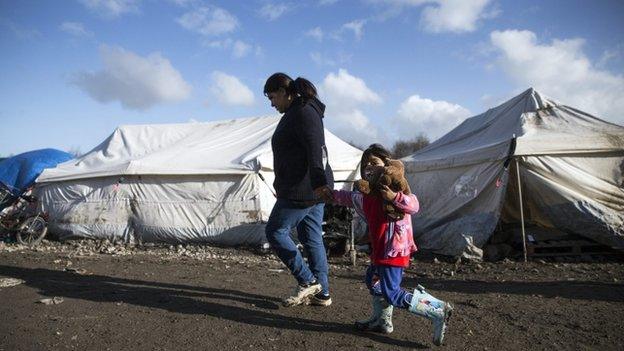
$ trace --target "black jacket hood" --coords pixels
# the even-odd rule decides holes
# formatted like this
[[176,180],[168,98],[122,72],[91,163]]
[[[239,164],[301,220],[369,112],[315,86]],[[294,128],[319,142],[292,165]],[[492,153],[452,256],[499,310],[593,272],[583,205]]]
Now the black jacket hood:
[[299,97],[295,100],[293,105],[298,104],[302,106],[309,105],[322,117],[320,118],[324,118],[324,112],[326,107],[319,99],[315,97],[307,99],[303,99],[302,97]]

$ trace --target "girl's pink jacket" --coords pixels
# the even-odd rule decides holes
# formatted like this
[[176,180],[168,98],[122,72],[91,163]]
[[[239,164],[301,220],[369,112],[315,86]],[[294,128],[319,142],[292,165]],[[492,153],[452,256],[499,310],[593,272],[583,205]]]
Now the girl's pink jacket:
[[406,195],[399,192],[393,202],[397,209],[405,213],[404,218],[396,222],[388,219],[382,207],[383,202],[380,198],[356,192],[338,190],[333,192],[333,197],[336,204],[355,208],[356,212],[367,221],[372,250],[370,255],[373,265],[386,265],[400,267],[408,267],[410,255],[417,250],[413,237],[411,214],[417,213],[419,209],[419,202],[414,194]]

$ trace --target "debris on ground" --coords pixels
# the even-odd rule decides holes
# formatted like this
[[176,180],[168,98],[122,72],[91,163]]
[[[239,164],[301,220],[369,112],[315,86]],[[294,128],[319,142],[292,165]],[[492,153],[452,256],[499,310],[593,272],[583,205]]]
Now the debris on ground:
[[[390,336],[359,333],[352,329],[352,321],[366,317],[370,310],[370,296],[363,279],[369,259],[361,256],[353,267],[348,257],[329,257],[332,305],[328,307],[308,306],[281,308],[280,299],[290,293],[297,282],[275,255],[260,255],[252,249],[211,247],[206,245],[123,244],[99,241],[71,241],[62,242],[44,241],[41,247],[30,248],[9,244],[0,249],[0,276],[25,280],[20,287],[0,290],[4,303],[0,305],[0,344],[8,350],[51,349],[97,349],[104,345],[111,349],[199,349],[210,343],[227,350],[362,349],[389,350],[431,348],[431,328],[405,310],[396,312],[396,329]],[[621,331],[624,265],[619,262],[563,263],[541,257],[539,262],[509,260],[477,262],[428,256],[416,256],[404,274],[403,285],[409,289],[421,284],[433,295],[453,303],[455,308],[445,344],[446,350],[466,349],[466,335],[470,335],[470,348],[506,351],[522,349],[580,349],[618,350],[624,341]],[[54,296],[69,302],[60,307],[32,305],[44,297],[51,304],[55,304]],[[149,338],[142,337],[149,330]]]
[[[99,255],[122,256],[157,256],[166,260],[171,259],[212,260],[236,261],[242,264],[249,264],[278,259],[274,254],[247,248],[236,249],[211,246],[207,244],[180,244],[174,245],[166,243],[146,243],[138,244],[132,243],[112,242],[108,240],[77,239],[64,241],[44,240],[36,248],[18,244],[10,244],[0,245],[0,252],[48,252],[61,254],[61,256],[53,261],[54,264],[60,264],[67,267],[72,266],[72,259],[77,258],[95,257]],[[81,274],[87,273],[78,268],[65,268],[66,271]],[[248,255],[252,251],[257,255]]]
[[52,298],[46,298],[38,300],[37,302],[46,305],[56,305],[60,304],[65,300],[61,297],[54,297]]
[[24,283],[24,280],[14,278],[0,277],[0,288],[16,286]]
[[79,268],[68,267],[63,270],[69,272],[70,272],[82,275],[84,275],[88,273],[86,269],[80,268]]

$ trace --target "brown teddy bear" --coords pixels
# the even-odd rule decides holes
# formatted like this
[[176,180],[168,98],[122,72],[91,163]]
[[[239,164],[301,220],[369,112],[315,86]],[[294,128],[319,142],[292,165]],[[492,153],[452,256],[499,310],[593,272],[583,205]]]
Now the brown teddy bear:
[[[368,181],[363,178],[366,178],[363,169],[360,170],[362,179],[355,181],[355,187],[360,193],[381,197],[379,190],[381,185],[385,185],[395,192],[401,192],[407,195],[411,193],[409,185],[404,174],[404,166],[401,161],[392,159],[384,159],[385,166],[381,169],[370,176]],[[395,221],[402,219],[405,214],[400,211],[391,203],[384,201],[383,208],[389,218]]]

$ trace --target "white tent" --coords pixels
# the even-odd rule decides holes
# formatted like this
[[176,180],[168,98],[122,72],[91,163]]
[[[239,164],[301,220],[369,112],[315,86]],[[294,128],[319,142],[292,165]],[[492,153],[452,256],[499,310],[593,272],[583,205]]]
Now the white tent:
[[584,236],[611,247],[624,249],[624,127],[606,122],[581,111],[546,98],[532,88],[510,100],[481,114],[467,119],[457,127],[427,147],[405,158],[407,176],[414,192],[421,199],[421,212],[413,217],[416,242],[422,247],[441,254],[457,256],[472,248],[471,244],[481,247],[486,243],[500,220],[521,223],[518,190],[518,178],[521,185],[524,221],[543,227],[552,228]]
[[[37,180],[42,208],[49,213],[51,230],[64,238],[77,236],[81,237],[152,241],[185,242],[201,241],[229,245],[247,244],[253,245],[265,242],[263,221],[267,220],[275,200],[272,187],[273,175],[273,163],[270,139],[280,117],[261,117],[202,123],[121,126],[101,144],[84,156],[45,170]],[[329,152],[329,162],[333,169],[336,180],[353,180],[362,152],[349,145],[325,129],[326,144]],[[338,188],[345,183],[336,183]]]

